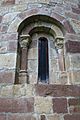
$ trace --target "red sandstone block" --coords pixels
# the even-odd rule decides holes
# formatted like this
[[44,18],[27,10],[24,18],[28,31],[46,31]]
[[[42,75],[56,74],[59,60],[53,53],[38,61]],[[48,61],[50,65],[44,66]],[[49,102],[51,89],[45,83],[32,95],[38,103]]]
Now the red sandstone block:
[[76,97],[80,96],[80,86],[74,85],[41,85],[37,84],[39,85],[35,85],[35,91],[37,95],[43,96],[47,96],[60,97],[67,97],[71,96],[72,97]]
[[68,40],[65,45],[66,47],[66,52],[75,53],[80,53],[80,42],[76,41],[72,41]]
[[68,102],[69,106],[74,105],[80,105],[80,99],[78,98],[71,98],[73,99],[69,99]]
[[74,99],[70,99],[68,100],[69,108],[71,113],[80,113],[80,99],[78,98],[72,98]]
[[67,113],[68,112],[67,107],[67,99],[65,98],[58,98],[60,99],[56,98],[54,99],[53,100],[53,111],[56,113]]
[[66,29],[68,33],[73,33],[74,35],[75,32],[70,23],[68,22],[70,21],[65,21],[63,22],[65,29]]
[[80,14],[80,8],[76,8],[72,7],[72,12],[78,14]]
[[80,120],[80,114],[70,114],[72,115],[68,114],[64,116],[64,120]]
[[15,0],[4,0],[2,4],[3,5],[10,5],[8,4],[12,5],[10,4],[15,4]]
[[16,99],[8,98],[0,98],[0,112],[6,112],[19,113],[24,113],[33,112],[34,110],[34,105],[33,107],[34,103],[34,99],[32,98],[14,98]]
[[0,72],[0,83],[14,83],[15,75],[14,76],[14,71],[2,71],[4,72]]
[[4,114],[0,114],[0,120],[6,120],[6,115]]
[[36,120],[36,118],[31,115],[25,114],[9,114],[8,116],[8,120]]

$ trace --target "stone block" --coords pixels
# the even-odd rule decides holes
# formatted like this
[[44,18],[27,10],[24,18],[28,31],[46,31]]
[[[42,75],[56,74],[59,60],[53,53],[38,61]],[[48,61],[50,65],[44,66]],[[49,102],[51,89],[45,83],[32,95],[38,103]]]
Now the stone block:
[[15,0],[3,0],[2,5],[11,5],[15,4]]
[[0,74],[0,83],[6,83],[4,84],[9,83],[14,83],[15,75],[15,71],[9,70],[11,71],[7,70],[9,71],[1,71]]
[[64,120],[80,120],[80,114],[68,114],[64,116]]
[[0,69],[15,69],[16,65],[16,53],[9,53],[5,54],[0,54]]
[[37,120],[35,116],[31,114],[23,114],[19,113],[21,114],[8,114],[8,120],[25,120],[23,119],[28,120]]
[[35,97],[34,108],[36,113],[40,113],[40,114],[44,113],[48,114],[53,112],[52,109],[52,99],[51,98],[39,97]]
[[58,114],[54,114],[52,115],[48,115],[47,118],[49,120],[63,120],[62,116],[61,116]]
[[35,72],[31,73],[33,72],[29,73],[28,72],[29,78],[29,83],[32,84],[37,84],[38,80],[37,82],[38,78],[38,73],[33,73]]
[[24,85],[14,85],[13,88],[13,96],[16,97],[25,96],[25,89]]
[[8,113],[6,112],[19,113],[29,113],[34,111],[34,99],[32,98],[14,98],[16,99],[10,98],[0,98],[0,112],[4,112]]
[[29,48],[28,55],[28,59],[33,59],[31,60],[38,59],[38,49],[36,48],[31,48],[30,50]]
[[2,86],[1,91],[1,97],[13,97],[13,85],[10,85],[6,86]]
[[28,1],[24,0],[15,0],[15,4],[19,4],[32,3],[37,2],[37,0],[31,0],[33,1],[27,0]]
[[8,51],[11,52],[17,52],[17,41],[10,41],[8,47]]
[[4,34],[0,34],[1,37],[0,38],[1,43],[3,41],[7,42],[5,41],[17,41],[18,35],[17,33],[12,33],[8,34],[10,33],[6,33]]
[[78,98],[72,98],[74,99],[70,99],[68,100],[69,110],[70,113],[80,113],[80,99]]
[[59,98],[54,98],[53,101],[53,109],[54,113],[68,113],[67,106],[67,99],[65,98],[61,98],[57,99]]
[[69,53],[80,53],[80,42],[76,41],[72,41],[68,40],[65,45],[66,49],[66,52]]
[[8,49],[8,44],[10,44],[6,41],[4,42],[0,42],[0,53],[5,53],[9,51],[7,51]]
[[[67,73],[68,72],[63,72],[65,71],[61,72],[50,72],[50,76],[49,81],[50,84],[54,84],[61,85],[59,84],[63,85],[67,85],[68,84]],[[52,78],[53,78],[53,79],[52,80]]]
[[6,120],[6,115],[4,114],[0,114],[0,120]]
[[39,84],[37,85],[35,85],[35,91],[36,95],[47,97],[46,96],[60,97],[70,97],[68,96],[72,97],[76,97],[80,96],[80,86],[74,85],[44,85],[40,84],[42,85]]
[[69,83],[73,85],[80,85],[80,71],[72,71],[68,73],[68,75]]
[[28,72],[37,72],[38,68],[38,60],[34,59],[30,60],[28,60]]
[[12,13],[8,13],[3,16],[2,23],[10,24],[15,18],[19,12],[14,12]]
[[10,32],[14,33],[17,32],[19,24],[21,23],[21,19],[18,17],[16,17],[11,23],[8,28],[8,31],[6,32],[12,33]]
[[78,14],[80,14],[80,9],[78,8],[76,8],[72,7],[72,12]]
[[78,20],[72,19],[74,20],[70,20],[72,21],[70,22],[73,27],[74,31],[75,29],[76,34],[80,34],[80,28],[79,30],[80,26],[80,21]]

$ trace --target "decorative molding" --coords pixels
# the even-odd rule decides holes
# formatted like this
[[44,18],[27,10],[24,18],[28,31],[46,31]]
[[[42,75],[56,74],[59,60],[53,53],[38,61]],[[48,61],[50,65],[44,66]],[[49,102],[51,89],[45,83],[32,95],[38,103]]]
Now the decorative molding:
[[20,35],[20,42],[19,40],[20,45],[22,48],[29,47],[30,44],[32,40],[31,39],[30,35],[28,34],[26,35]]
[[56,37],[55,41],[55,45],[58,49],[62,49],[64,44],[64,37]]

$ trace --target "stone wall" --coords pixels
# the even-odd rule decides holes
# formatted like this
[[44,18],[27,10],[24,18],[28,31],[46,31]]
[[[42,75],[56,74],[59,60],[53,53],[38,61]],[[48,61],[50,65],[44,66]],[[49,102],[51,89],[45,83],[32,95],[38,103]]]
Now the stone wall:
[[[80,4],[79,0],[30,0],[1,0],[0,3],[0,120],[80,120]],[[16,64],[17,56],[18,33],[17,31],[21,22],[26,18],[33,15],[37,15],[38,14],[47,15],[57,20],[58,21],[65,27],[66,33],[64,37],[65,62],[66,67],[66,71],[63,72],[60,77],[61,83],[58,79],[57,85],[56,83],[47,84],[37,84],[37,82],[34,82],[34,84],[20,84],[14,85],[15,81]],[[33,81],[35,81],[35,77],[33,75]],[[53,79],[53,76],[50,78]]]

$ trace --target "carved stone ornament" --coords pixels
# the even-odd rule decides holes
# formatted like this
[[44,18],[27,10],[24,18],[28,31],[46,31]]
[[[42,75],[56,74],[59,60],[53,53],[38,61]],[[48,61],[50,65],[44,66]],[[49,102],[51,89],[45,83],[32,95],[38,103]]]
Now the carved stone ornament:
[[32,40],[31,39],[30,35],[29,34],[27,35],[20,35],[20,41],[19,42],[21,47],[28,47],[30,44]]
[[55,41],[55,45],[58,49],[62,49],[63,47],[64,41],[64,37],[57,37]]

